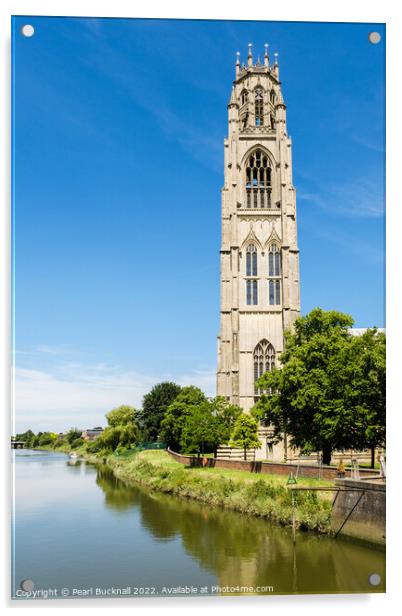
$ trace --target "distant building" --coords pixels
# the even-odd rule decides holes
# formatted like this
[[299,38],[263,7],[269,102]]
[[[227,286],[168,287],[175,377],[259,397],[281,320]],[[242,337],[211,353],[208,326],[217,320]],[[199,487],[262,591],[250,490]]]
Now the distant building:
[[98,436],[100,436],[103,431],[103,427],[95,427],[91,429],[87,429],[82,432],[81,436],[84,440],[91,441],[95,440]]

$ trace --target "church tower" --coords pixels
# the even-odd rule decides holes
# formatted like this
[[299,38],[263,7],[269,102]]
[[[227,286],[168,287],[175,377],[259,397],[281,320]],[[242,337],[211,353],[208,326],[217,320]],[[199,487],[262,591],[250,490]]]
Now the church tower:
[[248,47],[247,65],[241,65],[239,52],[237,53],[235,78],[228,107],[228,138],[224,140],[224,185],[222,189],[221,293],[220,330],[218,343],[217,395],[222,395],[248,412],[258,399],[260,393],[255,384],[256,379],[275,365],[284,346],[284,333],[299,315],[300,307],[299,278],[299,254],[297,240],[296,209],[296,195],[292,180],[292,144],[286,127],[286,107],[282,95],[277,54],[274,63],[270,64],[267,43],[263,61],[254,63],[251,43]]

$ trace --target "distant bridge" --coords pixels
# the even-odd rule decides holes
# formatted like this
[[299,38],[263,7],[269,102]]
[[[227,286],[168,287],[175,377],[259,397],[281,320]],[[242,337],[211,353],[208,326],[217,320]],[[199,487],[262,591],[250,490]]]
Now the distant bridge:
[[24,447],[25,442],[23,441],[18,441],[12,440],[11,443],[11,448],[14,449],[20,449]]

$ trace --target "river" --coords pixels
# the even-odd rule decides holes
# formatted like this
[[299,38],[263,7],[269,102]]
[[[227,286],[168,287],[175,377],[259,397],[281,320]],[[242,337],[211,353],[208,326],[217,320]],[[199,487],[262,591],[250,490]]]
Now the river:
[[[265,594],[314,593],[385,592],[385,552],[377,548],[303,532],[298,533],[294,547],[290,530],[255,518],[127,485],[116,478],[107,466],[69,460],[65,454],[24,450],[12,451],[15,477],[12,596],[18,599],[26,599],[67,596],[71,598],[118,596],[246,593],[252,591]],[[382,581],[376,586],[370,586],[369,577],[377,573]],[[23,591],[20,583],[29,579]]]

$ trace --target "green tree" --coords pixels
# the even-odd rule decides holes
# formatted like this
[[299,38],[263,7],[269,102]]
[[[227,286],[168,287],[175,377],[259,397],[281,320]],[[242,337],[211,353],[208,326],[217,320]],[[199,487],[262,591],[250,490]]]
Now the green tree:
[[30,447],[33,448],[38,447],[39,445],[40,438],[40,434],[38,433],[36,436],[32,437]]
[[65,438],[70,445],[77,439],[81,437],[82,431],[76,427],[72,427],[67,433]]
[[215,451],[220,442],[219,418],[213,414],[213,406],[208,400],[198,406],[193,407],[185,419],[181,435],[181,442],[180,440],[181,450],[185,453],[197,453],[198,455],[210,452]]
[[32,442],[35,437],[35,435],[32,430],[28,429],[28,430],[22,433],[20,433],[16,435],[14,440],[21,441],[25,442],[24,443],[24,447],[27,448],[32,447]]
[[218,419],[217,426],[219,433],[219,441],[218,445],[223,444],[227,444],[229,441],[237,418],[242,412],[241,408],[232,404],[222,396],[218,396],[218,397],[210,399],[210,404],[212,408],[212,414]]
[[336,373],[332,376],[338,384],[338,395],[343,395],[345,399],[345,407],[353,414],[354,424],[351,428],[353,433],[354,449],[371,448],[371,467],[374,468],[375,462],[375,447],[385,446],[386,408],[386,338],[384,333],[379,332],[374,328],[369,329],[360,336],[353,336],[340,357]]
[[123,448],[129,448],[136,444],[140,439],[140,432],[137,420],[138,414],[137,410],[133,407],[126,405],[122,405],[106,414],[108,425],[102,433],[97,437],[95,441],[87,443],[86,447],[89,452],[94,453],[101,451],[115,451],[118,447]]
[[135,408],[127,405],[122,405],[112,410],[106,414],[106,418],[109,426],[113,427],[120,426],[128,424],[132,424],[136,419],[138,413]]
[[236,419],[230,442],[231,447],[238,447],[243,449],[244,453],[244,460],[247,460],[247,450],[261,447],[261,443],[258,437],[258,423],[256,419],[250,415],[242,413]]
[[163,382],[154,386],[150,392],[144,396],[143,401],[142,410],[140,413],[140,423],[143,434],[145,440],[156,441],[160,435],[161,423],[166,413],[168,407],[175,399],[181,390],[180,386],[171,382]]
[[217,448],[221,445],[228,442],[234,426],[235,420],[242,411],[239,407],[231,404],[223,397],[217,397],[208,399],[193,408],[185,418],[182,430],[180,443],[182,451],[186,453],[197,453],[198,455],[212,452],[216,455]]
[[[285,350],[280,357],[281,366],[263,375],[258,381],[258,385],[265,393],[255,407],[259,418],[272,425],[278,438],[285,433],[290,436],[290,444],[306,451],[322,451],[324,464],[329,464],[333,449],[364,448],[367,444],[367,437],[380,438],[377,424],[382,422],[380,409],[374,410],[373,405],[385,395],[384,378],[375,370],[381,370],[382,360],[373,358],[374,348],[378,350],[377,334],[368,334],[367,340],[353,337],[348,330],[354,322],[350,315],[316,308],[306,316],[295,320],[293,332],[285,332]],[[364,357],[359,357],[365,344],[366,350]]]
[[198,408],[202,404],[206,402],[206,398],[202,391],[198,388],[193,386],[182,387],[180,392],[173,402],[169,405],[164,418],[161,423],[161,437],[173,451],[181,451],[181,446],[182,432],[187,418],[193,410]]
[[57,434],[48,432],[45,432],[40,435],[38,443],[39,446],[53,445],[56,442],[57,438]]
[[71,446],[74,450],[75,449],[82,446],[85,442],[85,441],[83,438],[79,437],[72,441]]

